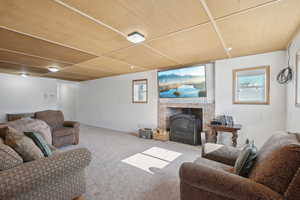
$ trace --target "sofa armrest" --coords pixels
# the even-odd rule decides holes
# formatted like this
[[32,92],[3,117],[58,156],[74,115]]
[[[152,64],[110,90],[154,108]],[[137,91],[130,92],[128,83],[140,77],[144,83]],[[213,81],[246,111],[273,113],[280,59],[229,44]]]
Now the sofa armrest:
[[71,121],[64,121],[63,126],[66,127],[77,128],[81,125],[80,124],[79,122]]
[[236,165],[235,164],[235,162],[239,155],[241,151],[239,148],[218,144],[212,143],[207,143],[203,145],[202,150],[202,157],[207,159],[211,160],[232,166]]
[[249,200],[279,200],[283,199],[283,197],[269,188],[261,184],[255,182],[247,178],[242,177],[220,169],[211,168],[207,166],[191,163],[184,163],[180,169],[180,176],[181,184],[184,184],[197,190],[199,190],[199,194],[203,190],[217,195],[218,196],[236,200],[246,199]]
[[58,154],[55,154],[49,157],[25,163],[21,165],[11,169],[0,172],[0,199],[9,199],[13,198],[21,193],[25,193],[35,189],[42,185],[47,185],[51,184],[61,177],[69,175],[77,172],[83,169],[88,166],[91,160],[91,154],[85,147],[84,148],[72,150]]

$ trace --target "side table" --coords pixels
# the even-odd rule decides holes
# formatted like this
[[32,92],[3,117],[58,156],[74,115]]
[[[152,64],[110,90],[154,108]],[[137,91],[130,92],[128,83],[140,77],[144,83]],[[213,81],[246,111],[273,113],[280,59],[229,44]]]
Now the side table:
[[239,124],[235,124],[231,126],[227,125],[214,125],[208,124],[208,126],[211,130],[211,133],[215,143],[217,143],[217,138],[218,132],[228,132],[232,133],[232,142],[234,147],[236,147],[237,146],[238,132],[242,127],[243,126]]

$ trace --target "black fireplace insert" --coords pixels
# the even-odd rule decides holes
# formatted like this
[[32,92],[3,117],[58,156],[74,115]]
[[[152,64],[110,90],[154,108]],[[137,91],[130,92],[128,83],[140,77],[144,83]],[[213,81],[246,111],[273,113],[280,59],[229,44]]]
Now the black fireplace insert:
[[170,117],[170,140],[172,141],[184,143],[194,145],[200,145],[201,143],[202,122],[196,115],[191,114],[187,114],[179,113],[181,114],[176,114]]

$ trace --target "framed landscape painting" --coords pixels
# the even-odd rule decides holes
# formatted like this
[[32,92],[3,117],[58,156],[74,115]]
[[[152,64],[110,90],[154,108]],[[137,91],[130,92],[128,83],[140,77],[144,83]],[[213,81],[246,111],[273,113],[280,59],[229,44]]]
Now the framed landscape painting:
[[202,66],[197,66],[174,69],[163,71],[158,72],[158,76],[159,92],[160,98],[199,98],[207,96],[206,85],[206,73],[205,66],[201,65]]

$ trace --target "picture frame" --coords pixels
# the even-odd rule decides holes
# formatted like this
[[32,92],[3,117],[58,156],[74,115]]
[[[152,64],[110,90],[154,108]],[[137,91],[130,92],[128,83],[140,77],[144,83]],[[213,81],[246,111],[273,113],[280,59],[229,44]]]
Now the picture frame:
[[233,100],[232,98],[233,104],[247,104],[266,105],[270,104],[270,66],[261,66],[257,67],[254,67],[238,69],[233,70]]
[[299,49],[296,53],[295,62],[296,65],[295,70],[295,78],[296,80],[295,85],[296,83],[295,88],[295,103],[296,107],[300,107],[300,51]]
[[132,103],[148,103],[148,80],[146,79],[137,79],[132,81]]

